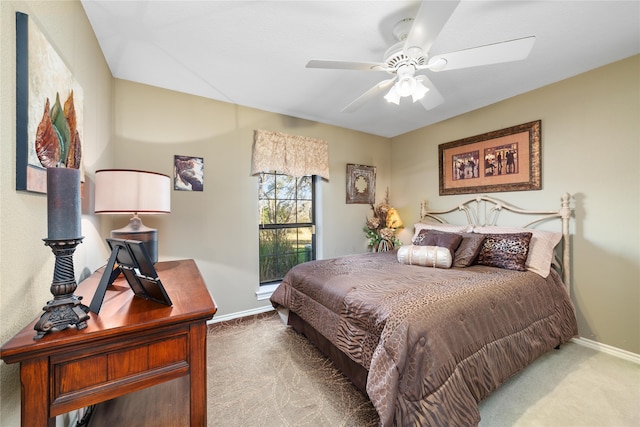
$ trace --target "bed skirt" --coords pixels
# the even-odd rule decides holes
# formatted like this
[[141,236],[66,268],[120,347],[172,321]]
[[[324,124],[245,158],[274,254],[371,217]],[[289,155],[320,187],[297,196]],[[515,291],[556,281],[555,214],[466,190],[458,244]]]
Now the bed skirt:
[[297,315],[295,312],[289,311],[288,323],[294,330],[303,335],[308,339],[326,356],[331,360],[334,364],[360,391],[366,395],[366,386],[368,371],[363,367],[355,362],[339,349],[331,343],[321,334]]

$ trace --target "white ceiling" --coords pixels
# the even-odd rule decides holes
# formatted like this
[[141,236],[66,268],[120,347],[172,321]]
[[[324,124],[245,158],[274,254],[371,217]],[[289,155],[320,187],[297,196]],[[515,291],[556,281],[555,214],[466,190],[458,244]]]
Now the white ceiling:
[[437,73],[424,70],[445,99],[444,103],[429,111],[405,97],[399,106],[388,103],[380,96],[352,113],[340,113],[341,109],[380,81],[389,78],[387,73],[344,70],[309,69],[304,66],[310,59],[381,62],[385,51],[397,41],[392,34],[392,26],[401,19],[415,16],[420,5],[418,1],[265,1],[143,1],[81,0],[114,77],[264,110],[388,137],[396,136],[549,84],[615,61],[640,53],[640,1],[462,1],[440,33],[429,53],[433,55],[534,35],[536,42],[528,58],[521,61]]

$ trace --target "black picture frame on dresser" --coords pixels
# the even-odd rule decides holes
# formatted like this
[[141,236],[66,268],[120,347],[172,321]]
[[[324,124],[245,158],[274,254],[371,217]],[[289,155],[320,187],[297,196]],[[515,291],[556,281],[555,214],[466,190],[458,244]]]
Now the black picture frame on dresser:
[[160,280],[149,255],[142,241],[107,238],[106,240],[111,250],[111,254],[105,268],[100,282],[89,307],[91,312],[98,314],[107,289],[119,275],[123,275],[136,296],[170,306],[172,302]]

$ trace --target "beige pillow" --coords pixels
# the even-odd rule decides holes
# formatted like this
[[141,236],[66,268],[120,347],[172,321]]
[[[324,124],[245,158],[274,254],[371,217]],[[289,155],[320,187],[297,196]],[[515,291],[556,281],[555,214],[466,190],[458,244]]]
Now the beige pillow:
[[545,278],[549,275],[554,253],[554,249],[562,238],[562,234],[546,231],[526,228],[510,227],[488,226],[477,226],[473,228],[473,232],[484,234],[500,234],[528,232],[533,234],[529,245],[529,251],[525,265],[528,271],[532,271]]
[[397,261],[403,264],[415,265],[438,268],[450,268],[452,264],[452,258],[450,250],[444,247],[408,245],[406,246],[401,246],[397,252]]

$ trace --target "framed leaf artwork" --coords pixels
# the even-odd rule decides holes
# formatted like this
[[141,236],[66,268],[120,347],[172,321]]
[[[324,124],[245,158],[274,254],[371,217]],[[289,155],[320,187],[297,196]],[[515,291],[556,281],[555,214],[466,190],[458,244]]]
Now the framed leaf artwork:
[[35,23],[25,14],[16,12],[16,189],[31,192],[46,193],[46,169],[52,167],[63,167],[80,169],[81,181],[83,176],[82,159],[83,119],[83,90],[63,60],[51,45]]

